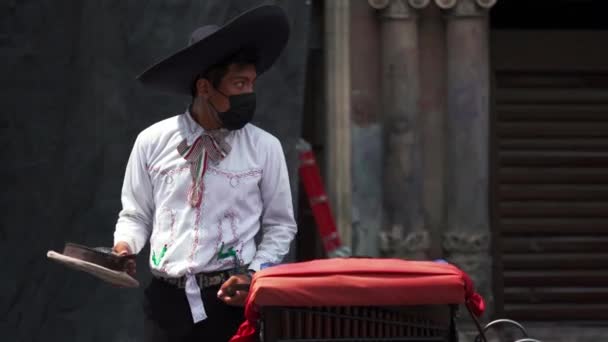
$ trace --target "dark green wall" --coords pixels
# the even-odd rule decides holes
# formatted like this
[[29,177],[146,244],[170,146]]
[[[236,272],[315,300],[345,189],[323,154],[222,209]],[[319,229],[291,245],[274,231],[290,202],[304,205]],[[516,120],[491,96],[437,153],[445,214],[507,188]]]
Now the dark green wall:
[[[207,1],[165,0],[97,1],[41,0],[19,1],[5,0],[0,2],[0,88],[0,141],[2,161],[1,176],[0,255],[3,265],[0,284],[0,340],[9,342],[26,341],[141,341],[141,290],[128,290],[113,288],[84,274],[67,270],[48,261],[45,256],[48,249],[60,250],[66,240],[92,245],[111,245],[114,225],[120,206],[120,193],[125,164],[137,133],[154,122],[184,111],[189,100],[147,90],[134,81],[134,77],[152,63],[185,45],[191,31],[198,26],[210,23],[219,23],[262,1]],[[294,193],[297,188],[295,143],[300,134],[309,16],[309,7],[305,1],[276,1],[288,11],[292,27],[292,35],[287,49],[274,68],[260,78],[258,83],[259,105],[255,122],[279,137],[287,154]],[[145,283],[149,278],[145,254],[139,258],[138,278]]]

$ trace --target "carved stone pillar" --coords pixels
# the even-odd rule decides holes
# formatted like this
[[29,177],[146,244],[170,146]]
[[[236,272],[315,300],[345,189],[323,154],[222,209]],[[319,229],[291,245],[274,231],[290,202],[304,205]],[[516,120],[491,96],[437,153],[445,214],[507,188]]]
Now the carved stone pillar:
[[446,257],[467,272],[474,280],[477,288],[489,304],[489,308],[493,307],[491,272],[492,263],[489,248],[490,242],[488,181],[489,157],[489,91],[490,87],[489,70],[489,46],[488,9],[497,1],[493,0],[435,0],[440,7],[446,10],[447,72],[447,142],[446,146],[447,158],[447,204],[447,225],[443,240],[443,246]]
[[420,11],[419,20],[420,74],[420,97],[419,106],[423,137],[423,151],[422,155],[424,174],[423,186],[424,208],[424,213],[431,236],[431,247],[430,258],[437,258],[442,257],[441,238],[445,225],[445,143],[446,125],[445,121],[446,93],[446,74],[445,29],[442,11],[434,3]]
[[422,136],[418,107],[419,89],[419,54],[418,45],[417,10],[429,4],[429,0],[369,0],[370,5],[379,10],[381,21],[382,64],[382,102],[383,106],[385,146],[384,195],[385,220],[381,234],[381,251],[383,255],[413,259],[427,259],[431,241],[431,236],[425,222],[423,211],[423,178],[421,154]]
[[351,203],[352,199],[351,178],[351,111],[350,50],[350,7],[349,0],[334,0],[325,2],[325,47],[326,83],[327,95],[326,99],[327,117],[326,127],[327,137],[326,143],[327,149],[326,172],[327,180],[325,184],[342,243],[350,249],[351,245]]
[[383,145],[381,99],[380,64],[380,25],[375,10],[369,5],[367,0],[350,0],[351,12],[351,23],[357,23],[351,26],[351,56],[356,56],[351,59],[352,113],[352,173],[353,191],[352,198],[353,212],[352,233],[353,255],[378,257],[379,253],[379,235],[382,224],[383,194]]

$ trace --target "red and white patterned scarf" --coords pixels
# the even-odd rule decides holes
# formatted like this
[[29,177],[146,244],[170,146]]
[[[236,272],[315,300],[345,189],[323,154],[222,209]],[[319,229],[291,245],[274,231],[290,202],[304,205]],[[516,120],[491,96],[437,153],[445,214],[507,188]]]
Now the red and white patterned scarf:
[[188,193],[188,201],[192,207],[199,207],[201,203],[204,190],[203,178],[206,172],[209,160],[216,165],[229,154],[231,147],[225,140],[226,136],[230,133],[226,130],[212,130],[204,133],[200,136],[189,146],[187,139],[182,140],[177,149],[178,153],[190,164],[190,170],[192,178],[192,184]]

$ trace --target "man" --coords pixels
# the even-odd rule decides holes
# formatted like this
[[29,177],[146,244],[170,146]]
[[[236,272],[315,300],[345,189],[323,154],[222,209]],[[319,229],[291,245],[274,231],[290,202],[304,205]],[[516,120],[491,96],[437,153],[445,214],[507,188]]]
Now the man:
[[[252,272],[258,271],[264,264],[279,263],[288,250],[296,231],[286,164],[280,142],[273,136],[249,123],[255,110],[255,84],[257,77],[274,63],[287,42],[289,27],[284,12],[277,6],[262,6],[246,12],[223,26],[203,26],[193,33],[188,47],[165,59],[144,72],[139,78],[144,84],[178,93],[193,95],[192,104],[186,112],[155,124],[141,132],[137,138],[127,165],[122,194],[122,209],[116,226],[114,252],[122,255],[140,252],[149,238],[150,244],[150,264],[153,280],[144,292],[145,341],[228,341],[243,320],[243,308],[246,291],[235,289],[235,284],[249,284]],[[254,239],[261,227],[264,235],[257,247]],[[134,263],[128,271],[134,274]]]

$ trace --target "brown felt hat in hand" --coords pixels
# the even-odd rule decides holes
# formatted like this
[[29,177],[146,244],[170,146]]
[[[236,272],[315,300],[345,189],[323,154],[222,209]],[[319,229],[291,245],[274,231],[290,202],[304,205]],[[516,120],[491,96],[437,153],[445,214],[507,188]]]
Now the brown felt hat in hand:
[[47,257],[66,266],[79,271],[83,271],[109,283],[123,287],[138,287],[140,283],[125,271],[127,262],[135,258],[135,255],[120,256],[113,253],[110,248],[104,247],[93,248],[72,243],[66,243],[62,254],[51,250],[47,252]]

